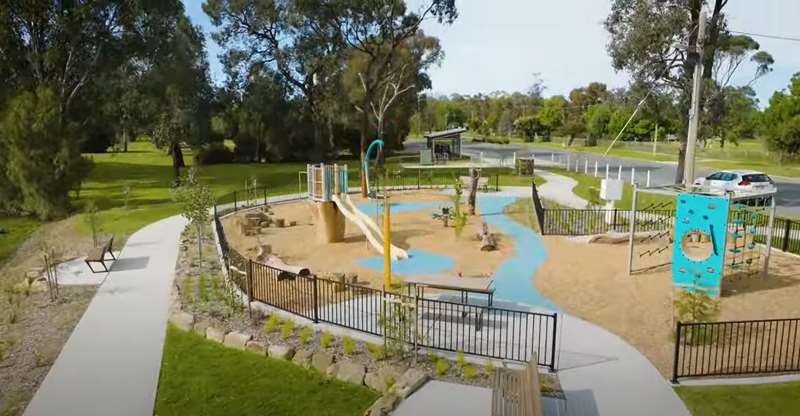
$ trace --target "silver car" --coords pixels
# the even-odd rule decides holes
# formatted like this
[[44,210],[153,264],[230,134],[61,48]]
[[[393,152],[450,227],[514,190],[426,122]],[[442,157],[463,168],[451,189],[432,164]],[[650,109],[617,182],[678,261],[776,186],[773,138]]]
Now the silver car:
[[703,191],[714,193],[732,193],[737,196],[775,193],[777,189],[772,179],[764,173],[750,170],[727,170],[716,172],[706,177],[701,177],[694,180],[693,185]]

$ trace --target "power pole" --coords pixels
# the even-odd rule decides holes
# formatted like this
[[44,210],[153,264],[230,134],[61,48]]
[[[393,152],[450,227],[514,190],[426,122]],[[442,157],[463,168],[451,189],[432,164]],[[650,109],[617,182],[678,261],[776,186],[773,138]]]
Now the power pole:
[[700,107],[703,72],[703,46],[705,38],[705,31],[706,17],[704,9],[701,6],[698,25],[698,33],[696,49],[696,59],[693,78],[693,88],[691,100],[691,109],[689,115],[689,122],[687,138],[687,144],[684,163],[684,185],[688,187],[694,182],[695,160],[695,150],[699,125],[700,113]]

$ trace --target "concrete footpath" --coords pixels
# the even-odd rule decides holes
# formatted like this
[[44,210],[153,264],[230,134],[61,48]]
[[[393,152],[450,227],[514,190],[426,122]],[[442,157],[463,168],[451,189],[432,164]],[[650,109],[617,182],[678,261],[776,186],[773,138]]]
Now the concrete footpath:
[[24,414],[32,416],[152,415],[156,394],[175,267],[180,246],[179,239],[186,222],[181,216],[175,216],[148,225],[132,235],[123,249],[120,258],[114,263],[108,276],[91,302]]

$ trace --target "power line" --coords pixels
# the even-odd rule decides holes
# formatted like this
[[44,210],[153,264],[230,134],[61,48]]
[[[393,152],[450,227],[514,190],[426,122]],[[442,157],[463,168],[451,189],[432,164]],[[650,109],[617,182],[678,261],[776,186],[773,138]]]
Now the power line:
[[756,33],[747,32],[731,30],[727,30],[731,33],[759,37],[767,38],[772,39],[789,41],[800,42],[800,38],[777,35],[762,34]]

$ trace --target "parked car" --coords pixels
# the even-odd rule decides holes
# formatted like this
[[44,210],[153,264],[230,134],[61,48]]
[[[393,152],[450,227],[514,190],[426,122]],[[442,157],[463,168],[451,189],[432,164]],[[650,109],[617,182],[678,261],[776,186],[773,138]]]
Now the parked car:
[[694,180],[693,185],[704,191],[715,193],[726,193],[730,192],[736,195],[746,195],[766,193],[774,193],[777,189],[772,179],[767,175],[761,172],[746,170],[727,170],[715,172],[706,177],[701,177]]

